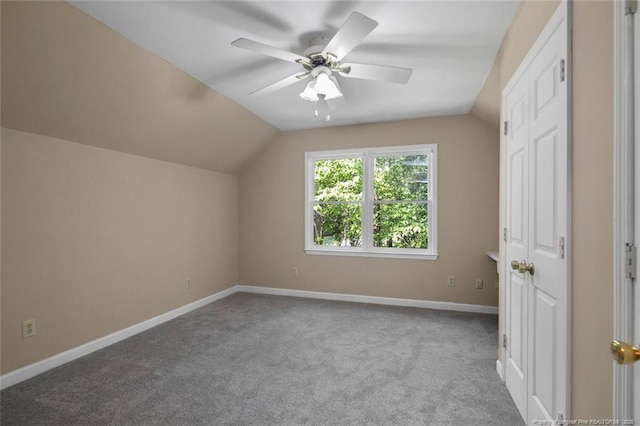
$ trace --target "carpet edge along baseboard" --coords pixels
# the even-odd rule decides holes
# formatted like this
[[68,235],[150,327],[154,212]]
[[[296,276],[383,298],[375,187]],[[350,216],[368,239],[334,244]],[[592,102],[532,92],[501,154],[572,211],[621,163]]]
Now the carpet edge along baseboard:
[[487,314],[498,314],[498,308],[494,306],[478,305],[436,301],[359,295],[301,290],[245,285],[238,284],[216,293],[178,308],[79,346],[10,372],[0,377],[0,389],[4,389],[40,374],[118,342],[213,302],[239,292],[247,293],[295,297],[395,306],[421,308]]

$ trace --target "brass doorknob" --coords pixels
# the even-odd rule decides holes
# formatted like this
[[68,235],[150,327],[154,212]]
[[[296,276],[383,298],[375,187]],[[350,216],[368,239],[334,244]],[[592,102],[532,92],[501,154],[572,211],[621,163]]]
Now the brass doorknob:
[[625,342],[614,340],[611,345],[611,350],[612,358],[619,364],[623,365],[627,364],[631,364],[639,360],[640,360],[640,349],[633,346]]
[[528,272],[531,274],[529,275],[534,275],[535,269],[534,265],[533,263],[529,263],[527,266],[526,262],[522,262],[520,265],[520,267],[519,271],[522,273]]
[[525,273],[528,272],[532,275],[534,275],[535,269],[534,264],[532,263],[527,264],[525,260],[523,260],[520,262],[513,260],[511,264],[512,269],[517,270],[521,273]]

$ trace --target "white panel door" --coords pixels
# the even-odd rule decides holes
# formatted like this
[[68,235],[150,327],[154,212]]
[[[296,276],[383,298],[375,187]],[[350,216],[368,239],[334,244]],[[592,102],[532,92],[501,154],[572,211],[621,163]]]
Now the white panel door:
[[567,38],[567,26],[565,18],[557,25],[535,57],[528,70],[531,98],[529,147],[530,151],[529,161],[530,209],[529,231],[530,235],[527,258],[529,263],[534,265],[534,273],[529,275],[529,336],[528,393],[529,397],[528,418],[529,425],[535,420],[556,420],[559,413],[566,413],[565,406],[567,381],[566,362],[568,341],[567,324],[567,263],[565,257],[565,240],[567,235],[568,195],[568,119],[567,114],[568,90],[566,78]]
[[[506,139],[506,153],[505,157],[506,169],[505,225],[507,229],[505,248],[507,261],[525,259],[527,254],[529,228],[528,223],[529,196],[528,169],[529,101],[527,79],[521,79],[506,95],[504,105],[509,126]],[[505,363],[505,383],[522,416],[526,419],[527,393],[526,379],[527,369],[527,327],[528,293],[526,276],[508,266],[505,272],[506,308],[505,334],[506,338]]]
[[568,2],[563,1],[506,87],[503,96],[503,115],[508,122],[504,148],[503,222],[506,228],[503,258],[506,347],[504,351],[504,371],[506,385],[524,419],[530,424],[568,418],[569,367],[568,362],[568,253],[569,194],[568,63]]

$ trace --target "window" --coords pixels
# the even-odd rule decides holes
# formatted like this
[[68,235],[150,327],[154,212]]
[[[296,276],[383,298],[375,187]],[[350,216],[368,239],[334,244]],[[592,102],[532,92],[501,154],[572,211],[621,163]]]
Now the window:
[[435,144],[394,147],[312,152],[306,153],[305,249],[308,254],[320,254],[437,259],[436,240],[436,172],[437,148]]

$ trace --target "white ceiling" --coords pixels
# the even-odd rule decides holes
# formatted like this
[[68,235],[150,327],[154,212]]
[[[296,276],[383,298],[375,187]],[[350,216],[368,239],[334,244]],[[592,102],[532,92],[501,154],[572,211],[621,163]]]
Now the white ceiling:
[[[70,3],[150,51],[214,89],[281,130],[289,130],[468,113],[481,88],[518,6],[517,0],[485,1],[305,1],[85,1],[71,1]],[[298,95],[307,83],[302,81],[274,93],[249,95],[253,91],[302,70],[301,66],[231,46],[230,42],[242,37],[301,54],[313,37],[320,35],[331,37],[354,10],[378,21],[379,25],[345,58],[345,62],[378,64],[412,68],[413,73],[407,85],[338,77],[347,104],[331,113],[331,122],[314,118],[314,104],[300,99]],[[184,97],[197,97],[198,93],[185,93]]]

